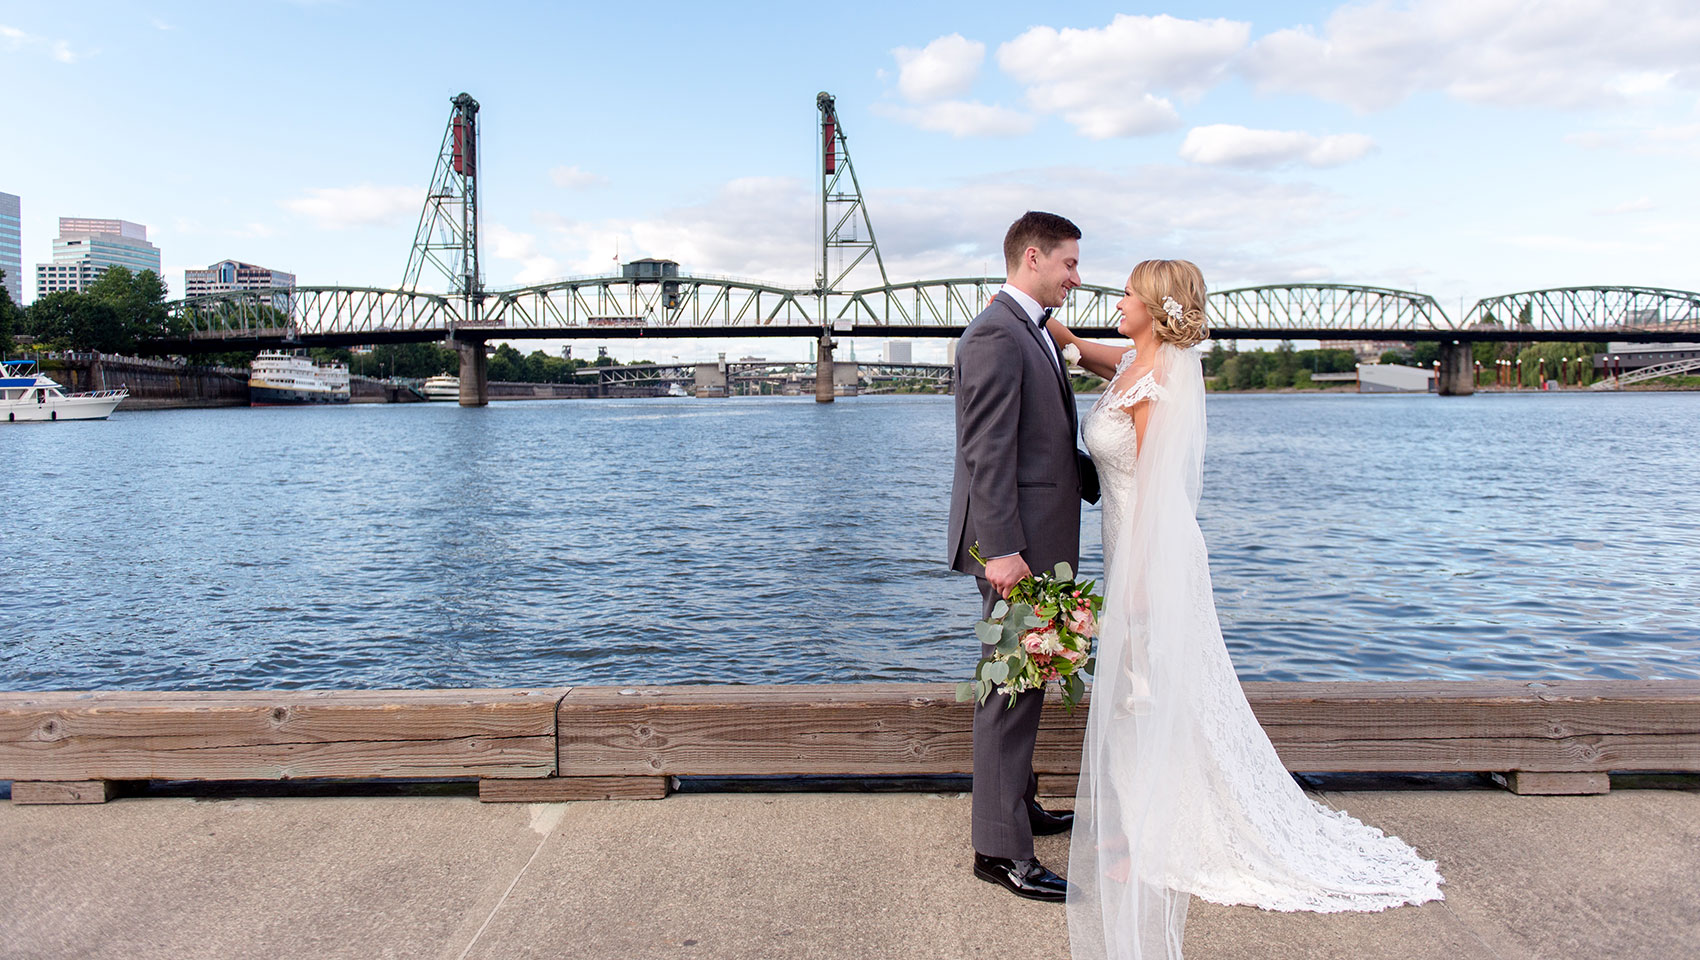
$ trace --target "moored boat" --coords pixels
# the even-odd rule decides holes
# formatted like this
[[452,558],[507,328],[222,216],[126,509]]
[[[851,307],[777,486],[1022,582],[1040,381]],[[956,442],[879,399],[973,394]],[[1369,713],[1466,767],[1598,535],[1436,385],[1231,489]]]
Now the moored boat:
[[421,389],[428,401],[458,401],[460,384],[458,376],[452,375],[437,375],[427,378],[423,383]]
[[251,406],[312,404],[317,403],[347,403],[350,399],[349,369],[343,364],[319,364],[304,355],[266,350],[258,354],[252,363],[249,384]]
[[0,361],[0,421],[15,422],[107,419],[119,403],[128,396],[127,390],[120,389],[85,392],[67,394],[60,384],[40,372],[35,360]]

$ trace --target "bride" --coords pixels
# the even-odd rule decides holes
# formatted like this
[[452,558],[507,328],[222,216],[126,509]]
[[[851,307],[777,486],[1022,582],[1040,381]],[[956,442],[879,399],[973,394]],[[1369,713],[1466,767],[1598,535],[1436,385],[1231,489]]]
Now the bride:
[[1061,349],[1077,348],[1082,366],[1109,382],[1082,428],[1102,481],[1106,600],[1080,774],[1069,866],[1068,918],[1073,958],[1180,959],[1188,897],[1283,911],[1375,911],[1442,898],[1438,869],[1402,841],[1308,798],[1285,769],[1248,705],[1225,647],[1215,609],[1205,544],[1196,519],[1206,429],[1201,360],[1194,346],[1206,337],[1204,279],[1191,262],[1152,260],[1135,266],[1118,307],[1130,350],[1084,341],[1053,319],[1048,328]]

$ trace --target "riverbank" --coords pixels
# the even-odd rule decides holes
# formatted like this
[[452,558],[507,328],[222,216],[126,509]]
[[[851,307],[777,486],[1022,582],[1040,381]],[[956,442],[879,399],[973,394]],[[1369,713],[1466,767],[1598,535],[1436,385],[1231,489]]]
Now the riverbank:
[[[604,958],[1067,958],[1065,909],[1015,898],[971,876],[968,795],[793,792],[682,794],[665,800],[483,805],[460,787],[416,784],[398,788],[295,786],[315,798],[175,785],[99,807],[0,807],[0,943],[3,956],[58,958],[494,958],[564,956]],[[1192,901],[1185,944],[1188,960],[1530,960],[1555,957],[1675,957],[1691,955],[1696,934],[1690,881],[1700,870],[1700,782],[1643,790],[1626,783],[1604,797],[1518,797],[1465,780],[1336,781],[1312,781],[1313,797],[1405,839],[1441,866],[1446,901],[1370,914],[1284,914]],[[1047,865],[1066,870],[1067,836],[1037,838],[1037,854]]]

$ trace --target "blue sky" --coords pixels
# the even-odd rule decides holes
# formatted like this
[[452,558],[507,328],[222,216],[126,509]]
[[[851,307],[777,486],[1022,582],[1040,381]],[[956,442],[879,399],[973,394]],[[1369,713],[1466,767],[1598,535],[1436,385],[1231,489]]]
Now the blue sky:
[[[0,159],[0,190],[23,196],[25,270],[48,258],[57,216],[114,216],[148,224],[175,292],[185,270],[231,256],[296,273],[302,283],[398,285],[451,96],[465,89],[481,101],[486,282],[499,287],[609,270],[614,255],[673,257],[689,271],[807,284],[814,265],[815,92],[834,92],[891,275],[899,279],[997,272],[1002,227],[1025,208],[1053,209],[1081,223],[1084,279],[1118,285],[1139,258],[1181,256],[1200,262],[1213,288],[1301,280],[1387,285],[1431,292],[1450,310],[1492,293],[1560,285],[1614,283],[1699,288],[1700,206],[1692,175],[1700,156],[1700,8],[1691,3],[1439,1],[1363,4],[889,4],[719,8],[709,4],[389,4],[332,1],[225,4],[0,3],[0,75],[13,114]],[[805,343],[672,341],[659,354],[803,356]],[[659,351],[616,342],[615,356]],[[942,344],[923,342],[920,357],[943,357]]]

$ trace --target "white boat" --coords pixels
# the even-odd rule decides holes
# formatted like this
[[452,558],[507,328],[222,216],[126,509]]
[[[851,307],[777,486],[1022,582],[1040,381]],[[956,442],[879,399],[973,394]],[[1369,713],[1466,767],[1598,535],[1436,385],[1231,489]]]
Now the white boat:
[[0,361],[0,417],[6,422],[76,420],[102,420],[108,418],[116,406],[129,395],[127,390],[119,389],[67,394],[59,383],[40,373],[35,360]]
[[458,376],[450,375],[438,375],[427,378],[423,383],[421,389],[428,401],[458,401],[460,393],[460,382]]
[[668,385],[666,395],[670,397],[689,397],[693,395],[680,384],[675,382]]
[[349,369],[343,364],[319,364],[306,356],[287,352],[266,351],[258,354],[252,363],[249,384],[251,406],[326,403],[347,403],[350,399]]

